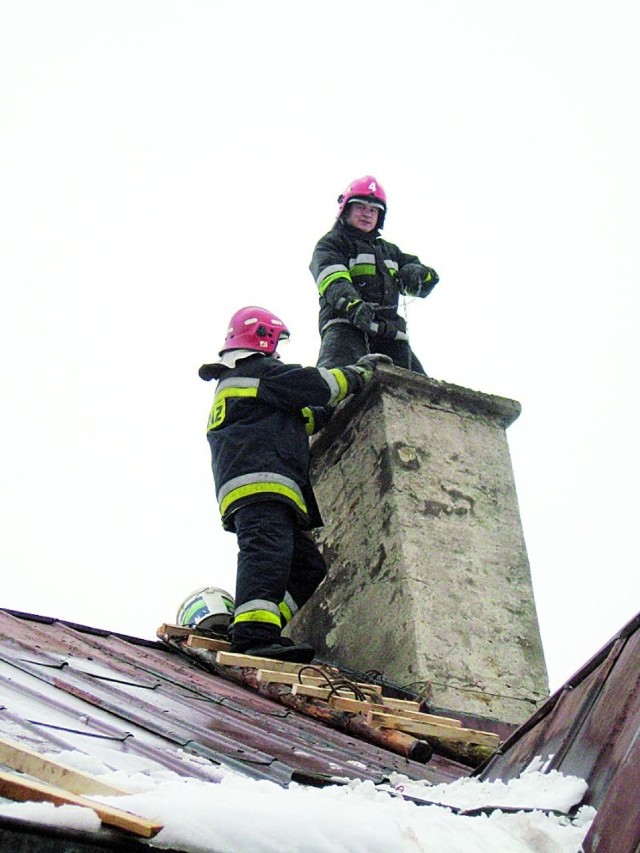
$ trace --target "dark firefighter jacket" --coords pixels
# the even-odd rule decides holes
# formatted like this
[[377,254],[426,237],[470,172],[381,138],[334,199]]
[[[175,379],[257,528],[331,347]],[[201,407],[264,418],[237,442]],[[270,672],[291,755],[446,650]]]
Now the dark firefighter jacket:
[[233,531],[233,512],[244,504],[261,500],[281,500],[293,508],[303,528],[319,527],[322,522],[309,479],[309,436],[325,424],[331,415],[324,408],[334,405],[361,387],[364,381],[360,373],[350,367],[327,369],[284,364],[273,358],[257,354],[239,361],[233,369],[213,365],[214,370],[200,371],[202,378],[219,378],[207,428],[217,498],[224,528]]
[[417,256],[406,254],[395,245],[382,239],[377,231],[366,234],[339,219],[331,230],[318,241],[309,267],[318,288],[320,305],[319,322],[320,333],[332,321],[345,321],[345,307],[356,299],[382,306],[379,316],[390,320],[403,332],[407,326],[397,313],[399,293],[426,298],[438,281],[438,275],[422,264]]

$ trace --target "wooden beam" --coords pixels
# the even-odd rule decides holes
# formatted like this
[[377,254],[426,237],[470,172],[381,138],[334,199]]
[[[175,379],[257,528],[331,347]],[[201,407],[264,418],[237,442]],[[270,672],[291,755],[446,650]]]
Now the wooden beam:
[[366,715],[369,723],[387,728],[399,729],[408,733],[423,735],[427,737],[431,736],[463,743],[472,743],[496,749],[500,743],[500,737],[494,733],[471,730],[461,727],[449,726],[416,720],[401,716],[373,710]]
[[[371,711],[380,712],[388,716],[426,724],[443,725],[449,728],[461,728],[461,722],[454,719],[430,715],[417,711],[412,711],[404,709],[398,710],[387,705],[388,699],[382,695],[380,703],[374,701],[356,699],[351,690],[346,687],[332,693],[329,689],[321,685],[309,683],[305,679],[302,684],[296,680],[284,683],[292,683],[292,694],[300,696],[306,696],[327,701],[334,708],[353,713],[367,713]],[[401,724],[394,727],[401,730]]]
[[445,725],[452,728],[460,728],[462,724],[457,720],[429,715],[419,712],[403,710],[399,712],[387,705],[387,697],[382,697],[382,704],[338,696],[334,695],[327,699],[330,706],[341,710],[367,714],[371,711],[375,711],[419,722]]
[[385,697],[384,702],[384,708],[375,707],[374,710],[381,710],[399,717],[417,721],[450,727],[461,728],[463,724],[458,720],[453,718],[449,718],[428,714],[423,712],[406,709],[404,708],[398,709],[392,705],[388,705]]
[[376,708],[382,708],[383,706],[369,702],[361,701],[354,698],[342,695],[333,694],[327,701],[330,707],[351,713],[362,713],[366,714],[369,710]]
[[74,793],[84,795],[99,795],[112,796],[123,795],[132,793],[131,791],[103,781],[93,775],[75,769],[27,748],[18,743],[0,737],[0,763],[20,772],[25,773]]
[[340,688],[336,691],[332,692],[329,688],[312,685],[295,683],[292,687],[292,691],[293,695],[310,697],[327,701],[332,696],[338,695],[347,698],[355,698],[352,691],[345,688]]
[[8,799],[24,802],[51,802],[57,805],[70,804],[88,808],[95,812],[102,822],[142,837],[150,838],[156,835],[164,826],[160,823],[144,819],[124,810],[111,807],[71,793],[57,787],[44,784],[16,774],[0,772],[0,795]]
[[302,664],[285,661],[279,661],[272,659],[240,654],[232,653],[224,651],[218,651],[216,658],[216,663],[223,666],[259,669],[269,669],[275,671],[295,673],[309,664]]
[[[279,683],[293,685],[301,683],[321,687],[327,687],[328,681],[324,678],[303,672],[299,673],[279,672],[268,669],[259,669],[257,673],[257,681],[264,683]],[[356,686],[364,692],[377,695],[381,695],[382,689],[379,685],[374,685],[367,683],[357,683]]]
[[207,636],[196,629],[164,623],[156,630],[156,636],[160,639],[165,641],[168,639],[185,639],[187,646],[194,648],[205,648],[213,651],[224,650],[229,650],[231,644],[227,641],[220,638]]
[[156,630],[156,636],[161,639],[165,637],[175,638],[176,637],[187,637],[193,633],[192,629],[168,623],[164,623]]
[[228,651],[232,645],[229,642],[225,640],[206,637],[191,633],[187,640],[186,645],[191,648],[198,648],[213,651]]
[[415,711],[419,711],[420,707],[420,703],[412,700],[405,700],[389,697],[385,697],[385,703],[388,707],[392,707],[400,710],[403,709]]
[[[189,653],[200,660],[210,671],[253,689],[262,695],[280,702],[284,705],[334,728],[347,732],[351,736],[362,739],[415,761],[425,763],[431,758],[432,750],[428,743],[403,732],[369,726],[363,714],[353,715],[330,708],[326,702],[315,704],[307,698],[294,696],[286,685],[261,683],[257,681],[256,658],[244,658],[251,662],[252,666],[225,665],[218,662],[217,657],[221,656],[224,661],[237,656],[219,652],[214,660],[208,651],[194,650]],[[274,660],[268,660],[262,665],[273,669]],[[302,665],[288,664],[298,668]]]

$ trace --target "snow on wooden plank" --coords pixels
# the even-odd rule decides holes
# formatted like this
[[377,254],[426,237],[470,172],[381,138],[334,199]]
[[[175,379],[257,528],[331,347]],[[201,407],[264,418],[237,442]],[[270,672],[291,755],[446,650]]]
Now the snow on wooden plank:
[[103,795],[107,796],[128,794],[132,792],[101,780],[93,775],[73,768],[25,747],[18,743],[0,737],[0,763],[20,772],[28,774],[41,780],[58,786],[75,794],[90,795]]
[[150,838],[157,834],[164,826],[160,823],[142,818],[129,812],[102,804],[81,796],[76,795],[55,786],[51,786],[13,773],[0,772],[0,795],[9,799],[22,802],[51,802],[56,805],[71,804],[91,809],[100,819],[104,823],[145,838]]

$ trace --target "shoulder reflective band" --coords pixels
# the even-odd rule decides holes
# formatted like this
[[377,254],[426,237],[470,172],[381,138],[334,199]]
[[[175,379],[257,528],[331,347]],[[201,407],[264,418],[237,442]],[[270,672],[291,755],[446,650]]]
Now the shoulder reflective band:
[[240,377],[232,380],[224,380],[218,384],[207,427],[207,432],[220,426],[224,421],[226,414],[226,399],[231,398],[256,397],[260,380],[253,378],[244,378]]

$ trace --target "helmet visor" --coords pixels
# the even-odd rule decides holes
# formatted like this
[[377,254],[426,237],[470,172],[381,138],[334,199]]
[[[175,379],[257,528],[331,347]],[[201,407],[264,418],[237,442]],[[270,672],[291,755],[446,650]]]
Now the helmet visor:
[[375,208],[381,210],[385,210],[384,206],[381,202],[375,201],[370,200],[372,199],[366,198],[355,197],[348,200],[347,204],[351,204],[356,203]]

